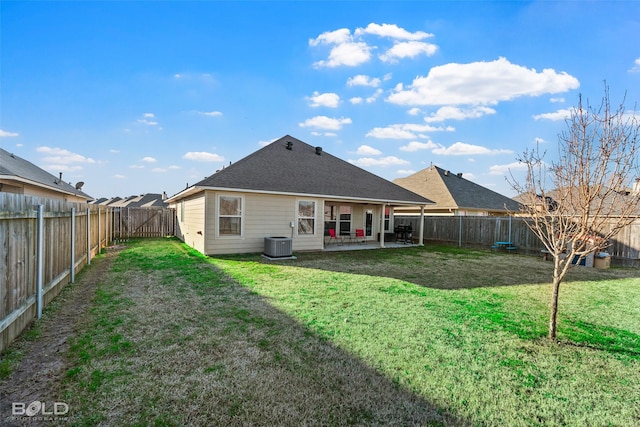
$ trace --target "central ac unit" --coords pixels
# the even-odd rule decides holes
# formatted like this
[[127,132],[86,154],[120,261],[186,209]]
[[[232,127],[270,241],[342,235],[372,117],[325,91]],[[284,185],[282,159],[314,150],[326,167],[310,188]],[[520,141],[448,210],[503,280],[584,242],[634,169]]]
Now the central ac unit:
[[283,257],[292,257],[292,239],[287,237],[266,237],[264,240],[264,255],[274,258]]

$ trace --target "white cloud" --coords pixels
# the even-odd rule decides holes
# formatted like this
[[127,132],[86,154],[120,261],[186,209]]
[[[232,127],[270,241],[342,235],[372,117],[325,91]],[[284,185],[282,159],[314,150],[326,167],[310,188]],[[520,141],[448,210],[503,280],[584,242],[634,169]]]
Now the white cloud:
[[421,54],[425,54],[427,56],[433,56],[436,52],[438,48],[436,45],[428,43],[416,41],[409,41],[407,42],[403,42],[397,43],[383,54],[379,55],[380,59],[384,62],[393,63],[398,62],[399,59],[409,58],[413,58]]
[[636,58],[638,59],[635,59],[633,67],[627,71],[634,73],[637,72],[640,72],[640,58]]
[[400,151],[413,152],[422,150],[426,150],[435,149],[439,147],[438,145],[429,140],[429,141],[425,143],[417,141],[413,141],[406,145],[400,147]]
[[154,113],[144,113],[141,119],[137,119],[137,123],[143,124],[149,126],[157,126],[158,124],[157,119],[156,121]]
[[408,176],[413,174],[417,172],[415,170],[407,169],[401,169],[396,171],[396,174],[400,176]]
[[377,89],[375,93],[365,99],[367,103],[372,103],[376,101],[383,92],[383,90],[381,89]]
[[323,60],[314,63],[315,68],[327,67],[331,68],[344,65],[353,67],[368,62],[371,58],[371,50],[372,48],[363,42],[343,42],[332,47],[327,61]]
[[481,146],[463,143],[461,142],[457,142],[448,147],[440,146],[432,151],[434,154],[443,155],[452,155],[456,156],[461,155],[483,155],[506,154],[512,154],[513,150],[497,149],[491,149]]
[[415,107],[408,110],[408,114],[411,115],[416,116],[422,113],[422,112],[419,108]]
[[546,120],[557,121],[564,120],[570,117],[572,112],[570,109],[561,109],[557,111],[550,113],[545,113],[532,116],[536,120]]
[[159,168],[159,167],[157,168],[153,168],[151,171],[151,172],[156,173],[165,173],[167,170],[163,168]]
[[402,125],[391,125],[383,128],[379,127],[374,128],[366,134],[367,137],[371,137],[383,139],[412,139],[417,137],[413,132],[410,132],[402,128]]
[[42,160],[45,162],[52,164],[64,164],[66,165],[75,163],[93,164],[97,162],[94,159],[80,155],[81,154],[74,153],[65,149],[48,147],[46,146],[41,146],[36,149],[36,151],[45,155]]
[[19,136],[19,134],[15,132],[3,131],[5,130],[0,129],[0,137],[15,137]]
[[144,169],[144,166],[140,165],[137,165],[133,164],[135,165],[130,165],[130,169]]
[[176,170],[181,169],[181,167],[177,165],[171,165],[167,168],[170,170]]
[[316,38],[308,40],[311,46],[317,46],[323,44],[339,44],[349,42],[351,39],[351,35],[350,30],[346,28],[344,28],[337,30],[323,33]]
[[379,24],[371,23],[365,28],[357,28],[354,35],[361,35],[366,34],[375,35],[381,37],[387,37],[400,40],[422,40],[426,38],[433,37],[433,34],[419,31],[412,33],[394,24]]
[[565,102],[565,98],[563,97],[552,97],[551,99],[550,97],[550,102],[553,103],[563,103]]
[[196,111],[197,114],[209,117],[216,117],[224,115],[219,111],[204,112]]
[[519,162],[513,162],[513,163],[502,165],[494,165],[489,168],[490,172],[488,173],[491,175],[505,175],[510,173],[510,171],[525,171],[527,167],[525,163]]
[[151,163],[155,163],[157,160],[155,158],[147,156],[141,159],[142,162]]
[[351,124],[352,122],[350,118],[332,118],[325,116],[315,116],[317,117],[310,118],[299,124],[300,127],[310,127],[328,130],[340,130],[344,124]]
[[120,174],[117,174],[113,175],[113,178],[118,179],[124,179],[127,177],[124,175]]
[[349,102],[354,105],[362,104],[364,100],[363,99],[362,97],[354,97],[349,99]]
[[319,92],[315,91],[311,97],[305,98],[310,101],[310,107],[322,107],[337,108],[340,102],[340,97],[335,93],[324,93],[320,94]]
[[446,106],[440,108],[429,116],[424,118],[425,122],[429,123],[436,122],[441,122],[447,120],[463,120],[471,118],[478,118],[486,115],[495,114],[496,110],[490,107],[482,106],[466,109],[450,106]]
[[373,50],[377,48],[368,44],[365,40],[368,36],[374,36],[391,39],[396,43],[380,57],[385,61],[394,62],[398,59],[424,54],[432,55],[437,50],[437,46],[419,41],[434,35],[420,31],[412,33],[394,24],[379,24],[371,23],[365,28],[357,28],[353,34],[346,28],[326,32],[313,39],[309,39],[309,45],[314,47],[326,45],[331,47],[328,59],[315,62],[314,67],[319,68],[323,67],[358,66],[371,60]]
[[360,166],[364,167],[369,166],[382,166],[401,165],[410,164],[410,162],[399,158],[394,156],[389,156],[385,157],[377,158],[365,157],[355,160],[349,160],[350,163]]
[[202,162],[220,162],[224,161],[224,157],[217,154],[206,152],[186,152],[182,157],[183,159]]
[[350,77],[347,81],[347,86],[351,87],[356,86],[362,86],[377,87],[381,84],[381,80],[378,78],[372,78],[366,75],[355,75],[357,76]]
[[541,72],[511,63],[506,59],[502,57],[497,60],[489,62],[484,61],[465,64],[451,63],[431,68],[427,76],[415,78],[411,85],[406,89],[400,84],[387,99],[389,102],[402,105],[430,105],[493,104],[523,96],[539,96],[545,94],[554,94],[578,88],[579,84],[578,80],[565,72],[558,73],[552,69],[545,69]]
[[419,135],[416,133],[428,132],[453,131],[456,129],[450,126],[445,127],[439,126],[437,127],[426,124],[418,124],[409,123],[405,124],[394,124],[383,127],[377,127],[368,132],[366,135],[371,137],[385,139],[416,139],[418,136],[423,137],[423,135]]
[[357,149],[356,154],[361,155],[379,155],[383,153],[379,150],[374,148],[367,145],[362,145]]

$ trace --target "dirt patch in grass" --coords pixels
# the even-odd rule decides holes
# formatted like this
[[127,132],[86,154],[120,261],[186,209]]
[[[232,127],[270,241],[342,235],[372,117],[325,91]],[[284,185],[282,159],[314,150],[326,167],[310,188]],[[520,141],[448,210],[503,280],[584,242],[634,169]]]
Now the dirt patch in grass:
[[[59,384],[67,368],[66,354],[70,345],[69,340],[83,323],[92,305],[97,284],[109,268],[113,259],[122,246],[113,246],[108,249],[104,255],[94,259],[91,265],[78,275],[74,284],[69,284],[53,302],[46,308],[42,319],[33,323],[8,349],[12,360],[7,369],[12,372],[0,382],[0,424],[6,426],[21,425],[20,420],[11,420],[12,402],[29,403],[36,401],[49,403],[62,401],[59,391]],[[30,425],[34,425],[32,421],[22,420]],[[2,358],[8,357],[5,353]]]

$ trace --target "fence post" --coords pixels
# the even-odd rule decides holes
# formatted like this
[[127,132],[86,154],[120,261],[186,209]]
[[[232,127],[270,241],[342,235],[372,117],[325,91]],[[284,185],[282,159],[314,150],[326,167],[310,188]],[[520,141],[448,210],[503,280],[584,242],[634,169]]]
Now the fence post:
[[71,223],[71,250],[70,275],[70,279],[71,283],[75,283],[75,236],[76,232],[75,225],[75,206],[71,210],[71,215],[70,219]]
[[98,205],[98,244],[97,253],[99,254],[101,251],[101,221],[100,208]]
[[44,218],[43,205],[37,205],[37,239],[36,262],[37,269],[36,274],[36,298],[37,318],[40,319],[42,315],[43,303],[43,282],[44,268],[43,261],[44,253],[43,249],[44,243]]
[[90,213],[90,208],[87,208],[87,260],[87,265],[91,265],[91,240]]
[[459,234],[458,243],[459,247],[462,247],[462,215],[459,215]]

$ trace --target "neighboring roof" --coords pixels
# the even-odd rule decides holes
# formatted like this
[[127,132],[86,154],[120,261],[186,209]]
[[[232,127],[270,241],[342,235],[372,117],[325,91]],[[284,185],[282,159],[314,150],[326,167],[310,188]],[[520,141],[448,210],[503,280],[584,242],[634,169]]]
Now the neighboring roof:
[[89,199],[94,199],[72,185],[49,173],[30,162],[15,155],[1,148],[0,149],[0,178],[7,179],[46,188],[50,190],[73,195],[79,197]]
[[472,182],[462,177],[462,174],[456,174],[432,165],[408,177],[395,179],[394,183],[427,197],[435,202],[435,206],[429,206],[430,209],[436,208],[447,209],[470,209],[492,211],[520,211],[520,204],[516,201]]
[[202,189],[228,189],[241,191],[318,196],[328,198],[334,197],[418,205],[431,204],[430,200],[343,160],[293,137],[287,135],[208,177],[170,199],[175,199]]
[[137,196],[131,196],[124,198],[117,197],[110,199],[102,198],[91,203],[114,207],[166,207],[169,205],[163,200],[166,198],[163,194],[147,193]]

